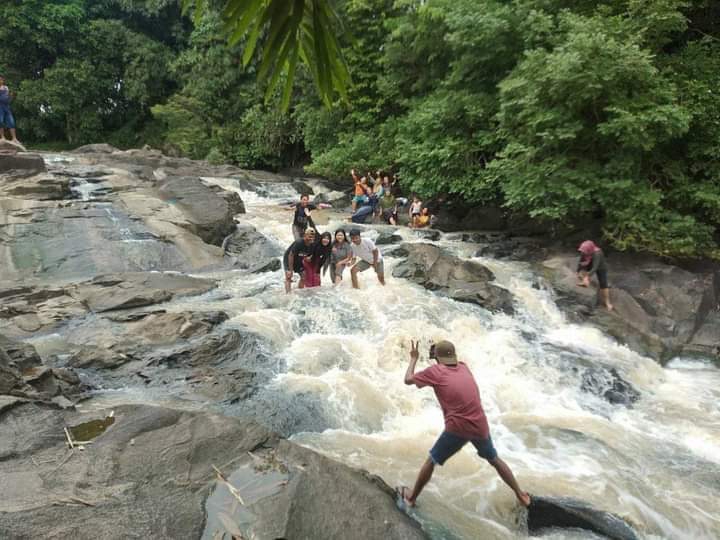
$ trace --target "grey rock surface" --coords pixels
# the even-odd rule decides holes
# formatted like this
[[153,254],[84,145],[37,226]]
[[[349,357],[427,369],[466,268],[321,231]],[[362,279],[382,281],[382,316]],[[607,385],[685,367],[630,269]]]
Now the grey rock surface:
[[461,259],[432,244],[420,243],[407,243],[400,246],[408,252],[408,257],[393,269],[393,276],[408,279],[423,286],[427,289],[441,292],[458,301],[474,303],[492,311],[501,311],[513,314],[513,297],[509,291],[492,283],[496,278],[489,269],[478,263]]
[[[114,422],[83,451],[67,450],[62,427],[108,416],[111,411],[98,411],[90,415],[18,403],[0,412],[0,475],[6,482],[0,505],[4,537],[13,540],[26,538],[29,530],[34,537],[90,539],[103,538],[200,538],[207,527],[236,527],[248,538],[357,538],[418,539],[426,537],[418,525],[396,508],[391,489],[382,481],[287,442],[250,421],[207,413],[194,413],[147,406],[123,405],[114,408]],[[280,474],[287,481],[282,485],[275,485],[267,497],[254,497],[240,521],[230,508],[207,507],[210,519],[206,522],[206,500],[211,493],[221,497],[228,489],[216,480],[215,465],[228,477],[240,468],[258,482],[270,482]],[[219,521],[217,512],[226,514]]]

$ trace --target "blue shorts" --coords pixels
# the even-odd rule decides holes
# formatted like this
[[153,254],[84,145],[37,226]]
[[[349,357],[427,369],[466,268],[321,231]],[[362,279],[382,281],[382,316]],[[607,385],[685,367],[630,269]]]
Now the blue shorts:
[[0,128],[15,129],[16,126],[14,117],[8,105],[0,105]]
[[442,466],[446,461],[460,450],[467,442],[471,442],[476,449],[479,456],[489,461],[492,461],[497,458],[497,452],[494,447],[490,436],[486,439],[468,439],[452,433],[444,431],[440,436],[430,451],[430,456],[434,464]]
[[358,203],[364,203],[368,202],[369,198],[365,195],[355,195],[352,200],[353,202]]

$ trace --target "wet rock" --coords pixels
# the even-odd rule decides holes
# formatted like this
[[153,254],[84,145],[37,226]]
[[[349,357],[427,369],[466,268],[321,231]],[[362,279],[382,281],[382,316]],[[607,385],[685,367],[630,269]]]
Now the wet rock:
[[482,244],[476,253],[477,257],[489,257],[499,259],[504,259],[522,261],[530,261],[540,259],[544,252],[538,242],[530,238],[486,235],[476,235],[475,241]]
[[21,177],[21,178],[16,177],[5,181],[0,185],[0,193],[8,197],[32,199],[40,201],[45,201],[62,200],[71,197],[70,182],[70,178],[59,178],[55,176],[46,174],[34,174]]
[[71,355],[67,362],[68,366],[76,368],[109,369],[114,369],[136,359],[133,356],[115,351],[93,347],[85,347]]
[[5,336],[0,335],[0,351],[4,352],[8,359],[15,367],[21,371],[40,365],[42,362],[40,357],[33,346],[22,342],[11,339]]
[[540,268],[544,278],[552,287],[557,305],[575,321],[589,321],[632,349],[661,361],[683,352],[710,357],[720,331],[720,317],[716,308],[720,299],[717,285],[720,281],[716,271],[693,272],[660,261],[651,257],[617,253],[607,255],[613,312],[608,313],[598,302],[597,285],[594,278],[591,288],[577,287],[575,272],[578,257],[567,255],[555,256],[543,261]]
[[73,150],[73,153],[96,154],[110,154],[115,152],[119,152],[121,151],[117,148],[105,143],[98,144],[90,144],[81,146]]
[[595,394],[603,398],[612,404],[617,404],[629,406],[636,402],[640,397],[640,392],[630,383],[624,380],[619,374],[615,368],[592,367],[583,372],[581,390]]
[[224,248],[227,254],[237,257],[233,267],[244,269],[250,269],[254,272],[259,272],[279,269],[280,263],[279,259],[283,254],[282,248],[259,232],[251,225],[239,224],[234,232],[225,239]]
[[221,246],[226,236],[234,232],[236,225],[234,219],[235,214],[244,213],[244,206],[240,197],[236,193],[222,190],[216,186],[209,186],[196,177],[190,177],[172,176],[158,186],[159,194],[181,210],[183,219],[176,223],[179,227],[185,228],[209,244]]
[[408,279],[429,289],[441,292],[458,301],[474,303],[493,311],[502,311],[506,313],[513,313],[513,298],[510,292],[492,283],[495,278],[491,271],[477,262],[463,260],[432,244],[419,243],[415,244],[403,244],[402,247],[408,251],[408,258],[393,269],[393,276]]
[[637,540],[637,535],[629,525],[619,516],[595,509],[586,503],[575,499],[533,496],[531,505],[528,509],[528,528],[530,532],[540,532],[546,529],[570,528],[587,530],[613,540]]
[[16,153],[0,153],[0,173],[6,182],[8,178],[22,178],[46,172],[46,168],[45,163],[41,155],[31,153],[20,152]]
[[176,296],[186,296],[202,294],[214,288],[217,283],[213,280],[193,277],[175,273],[149,273],[127,273],[99,276],[90,281],[71,287],[68,291],[70,296],[87,307],[90,311],[101,312],[147,306],[167,301]]
[[169,346],[181,342],[186,345],[188,341],[208,334],[228,319],[227,314],[221,311],[201,312],[167,312],[161,310],[150,312],[140,312],[111,316],[93,322],[89,325],[78,327],[68,332],[66,338],[71,348],[79,347],[68,360],[68,365],[72,367],[100,369],[115,369],[130,362],[150,356],[155,349]]
[[383,245],[396,243],[402,241],[402,236],[389,232],[381,232],[375,240],[375,245]]
[[[206,522],[205,503],[216,479],[213,464],[227,474],[244,465],[260,474],[269,467],[279,467],[288,472],[288,484],[277,486],[273,495],[257,498],[248,510],[252,519],[239,525],[245,536],[263,538],[361,538],[412,539],[426,538],[417,524],[396,508],[391,490],[380,480],[285,441],[252,421],[200,412],[185,412],[149,406],[123,405],[114,407],[115,422],[95,438],[90,448],[67,459],[62,427],[107,417],[110,411],[99,411],[90,415],[20,403],[2,413],[0,420],[0,475],[9,482],[0,501],[4,535],[10,538],[24,537],[31,530],[33,537],[86,538],[110,537],[175,538],[202,538]],[[77,504],[78,499],[90,504]]]
[[441,235],[440,231],[436,230],[428,229],[413,229],[413,234],[425,240],[434,241],[439,240]]
[[409,250],[404,247],[400,246],[392,249],[382,254],[386,257],[397,258],[406,258],[409,254]]
[[219,364],[237,357],[243,350],[242,336],[238,330],[232,329],[215,334],[207,335],[180,346],[170,352],[161,351],[153,353],[150,362],[152,364],[162,364],[171,367],[177,367]]
[[14,365],[4,351],[0,349],[0,394],[8,394],[24,385],[24,383],[20,372]]

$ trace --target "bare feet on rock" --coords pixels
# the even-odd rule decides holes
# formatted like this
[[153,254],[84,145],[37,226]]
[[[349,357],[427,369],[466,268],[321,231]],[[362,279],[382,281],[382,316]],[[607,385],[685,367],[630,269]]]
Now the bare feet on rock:
[[411,491],[407,486],[400,486],[396,488],[396,493],[400,500],[402,502],[406,505],[411,508],[416,506],[415,501],[410,499]]

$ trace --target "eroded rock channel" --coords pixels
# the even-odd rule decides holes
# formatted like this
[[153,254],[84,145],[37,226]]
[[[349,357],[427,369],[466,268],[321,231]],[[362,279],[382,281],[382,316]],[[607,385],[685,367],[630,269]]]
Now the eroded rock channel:
[[[381,225],[364,225],[363,234],[380,240],[390,279],[383,289],[365,272],[360,292],[342,285],[284,295],[279,260],[290,238],[290,214],[282,207],[310,188],[319,200],[341,202],[344,196],[316,181],[170,158],[151,150],[118,151],[106,145],[93,145],[69,154],[15,155],[0,168],[0,473],[5,493],[0,505],[0,526],[8,538],[57,537],[230,538],[512,538],[528,534],[527,513],[518,508],[487,467],[466,450],[437,476],[419,508],[408,515],[398,509],[391,485],[411,483],[443,423],[431,395],[402,385],[409,338],[452,339],[478,377],[496,444],[531,493],[551,496],[530,511],[530,528],[579,527],[612,537],[670,537],[684,529],[698,536],[718,530],[713,518],[689,518],[680,508],[718,494],[717,369],[712,366],[718,275],[715,270],[691,271],[652,261],[634,270],[625,262],[617,317],[598,312],[591,296],[570,286],[572,256],[537,238],[514,239],[509,232],[422,233]],[[323,231],[343,227],[345,216],[338,207],[317,213],[316,222]],[[659,489],[640,494],[636,488],[650,478]],[[685,419],[695,410],[705,411],[690,428]],[[569,496],[587,501],[583,515]]]

